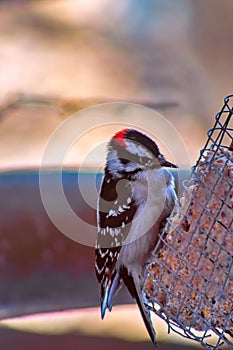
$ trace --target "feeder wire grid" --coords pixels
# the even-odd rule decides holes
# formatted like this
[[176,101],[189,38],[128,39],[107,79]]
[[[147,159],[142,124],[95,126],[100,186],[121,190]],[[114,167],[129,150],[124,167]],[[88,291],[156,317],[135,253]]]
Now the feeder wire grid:
[[233,117],[233,95],[229,95],[224,100],[223,108],[216,116],[214,127],[208,131],[208,137],[205,147],[201,150],[199,159],[193,168],[190,179],[184,183],[184,191],[177,205],[174,209],[157,243],[147,268],[143,290],[144,299],[148,307],[168,323],[168,331],[171,329],[185,337],[196,341],[206,348],[211,349],[220,349],[223,345],[233,350],[233,210]]

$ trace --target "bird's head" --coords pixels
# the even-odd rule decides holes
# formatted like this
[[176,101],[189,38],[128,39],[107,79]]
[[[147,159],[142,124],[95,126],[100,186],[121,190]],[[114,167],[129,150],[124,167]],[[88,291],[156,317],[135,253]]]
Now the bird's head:
[[124,173],[125,174],[134,174],[141,171],[163,167],[177,168],[176,165],[166,160],[166,158],[161,154],[157,144],[153,141],[146,135],[136,130],[132,129],[123,129],[115,134],[111,139],[108,145],[107,167],[110,172],[115,175]]

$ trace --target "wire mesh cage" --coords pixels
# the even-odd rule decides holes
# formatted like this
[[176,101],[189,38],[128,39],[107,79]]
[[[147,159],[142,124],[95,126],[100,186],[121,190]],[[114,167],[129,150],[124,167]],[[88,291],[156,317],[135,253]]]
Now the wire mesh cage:
[[166,225],[164,230],[159,239],[148,267],[143,291],[148,307],[168,323],[168,331],[172,329],[185,337],[195,340],[208,349],[220,349],[223,345],[233,350],[233,185],[233,107],[233,94],[225,98],[223,108],[216,116],[216,121],[214,127],[208,131],[208,138],[205,146],[201,151],[200,156],[192,171],[191,177],[184,185],[184,191],[179,204],[174,210]]

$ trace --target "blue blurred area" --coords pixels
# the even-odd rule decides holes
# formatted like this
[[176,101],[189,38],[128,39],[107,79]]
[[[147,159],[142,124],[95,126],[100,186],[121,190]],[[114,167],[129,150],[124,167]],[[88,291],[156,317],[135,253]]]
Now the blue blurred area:
[[[169,32],[172,37],[174,35],[178,27],[181,32],[187,30],[187,24],[190,19],[191,11],[190,3],[185,0],[169,1],[171,0],[152,0],[142,1],[126,0],[123,5],[120,2],[119,6],[123,6],[125,7],[122,16],[126,35],[130,35],[132,39],[143,40],[147,39],[152,41],[155,40],[165,33]],[[168,26],[170,20],[174,25]]]
[[[0,178],[0,195],[1,199],[0,222],[0,230],[1,234],[0,247],[0,318],[9,315],[21,314],[42,311],[61,309],[72,307],[81,307],[98,305],[98,288],[95,277],[94,268],[94,249],[75,242],[68,238],[57,229],[50,220],[43,206],[40,195],[39,184],[39,173],[37,169],[32,171],[20,171],[1,173]],[[94,209],[89,207],[83,199],[77,185],[77,179],[79,175],[87,188],[93,179],[92,175],[87,173],[79,174],[68,171],[63,173],[63,187],[68,201],[74,211],[84,221],[96,226],[96,214]],[[55,170],[48,170],[45,175],[48,182],[53,181]],[[96,180],[99,187],[102,174],[98,174]],[[123,297],[118,299],[120,304],[126,300],[123,292]]]
[[[88,247],[71,240],[59,231],[50,220],[43,206],[40,194],[39,183],[39,174],[38,170],[5,172],[0,174],[0,195],[1,199],[0,222],[1,239],[0,244],[0,303],[1,309],[0,316],[11,315],[36,311],[56,310],[56,308],[79,307],[98,305],[98,288],[95,277],[94,268],[94,247]],[[84,189],[91,200],[96,204],[97,198],[97,192],[93,192],[93,181],[98,190],[103,174],[87,173],[79,173],[65,170],[62,175],[63,189],[69,204],[78,217],[89,225],[96,226],[96,210],[88,204],[80,191],[78,184],[78,178],[82,183]],[[53,181],[56,171],[47,169],[43,174],[49,183]],[[126,291],[119,294],[118,303],[132,302]],[[187,178],[188,171],[182,171],[178,173],[180,178]],[[79,232],[79,227],[75,229]]]

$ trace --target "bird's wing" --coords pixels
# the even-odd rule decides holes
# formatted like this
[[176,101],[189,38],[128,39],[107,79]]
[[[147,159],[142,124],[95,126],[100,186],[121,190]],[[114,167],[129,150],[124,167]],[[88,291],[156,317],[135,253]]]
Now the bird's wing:
[[124,180],[115,180],[111,178],[107,172],[105,175],[101,188],[98,209],[98,235],[95,253],[96,259],[95,265],[97,278],[101,286],[102,317],[103,317],[107,306],[110,310],[112,306],[112,299],[121,285],[121,279],[115,268],[118,257],[123,243],[129,232],[132,220],[136,211],[136,207],[132,197],[131,187],[128,181]]

